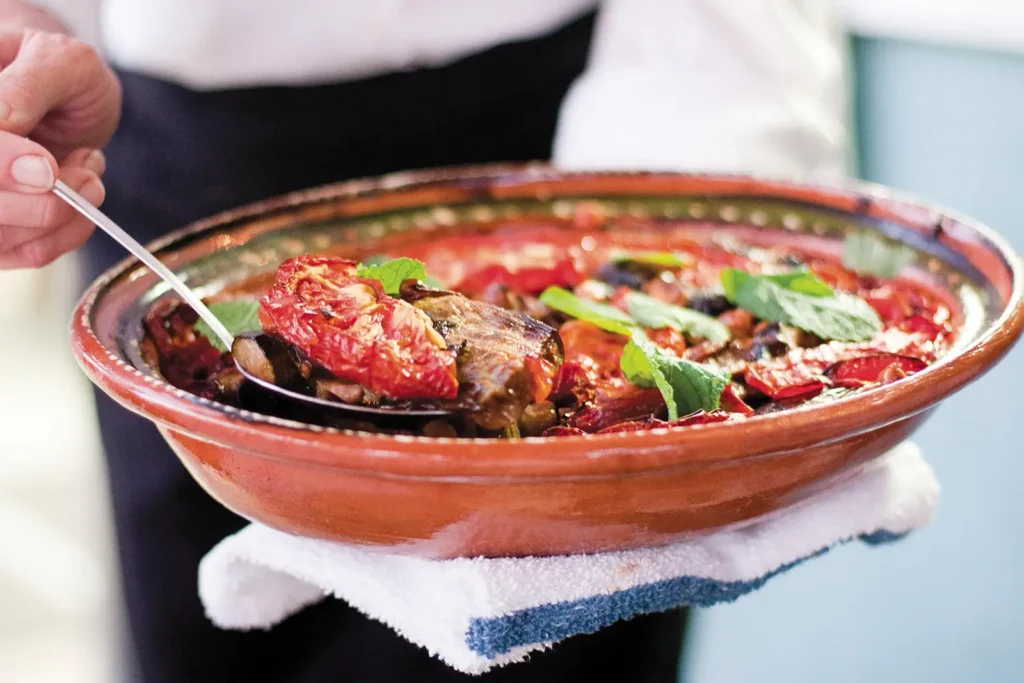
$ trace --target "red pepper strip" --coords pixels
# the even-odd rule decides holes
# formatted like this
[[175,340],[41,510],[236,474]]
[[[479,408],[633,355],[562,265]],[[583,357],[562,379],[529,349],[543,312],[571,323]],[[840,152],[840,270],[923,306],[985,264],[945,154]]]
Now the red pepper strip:
[[455,398],[458,393],[455,351],[448,349],[426,314],[406,302],[386,295],[379,281],[355,277],[355,263],[334,257],[306,255],[290,259],[280,266],[274,285],[261,302],[259,317],[266,333],[292,344],[314,364],[324,368],[341,378],[353,381],[378,394],[396,399],[421,398]]
[[825,373],[836,387],[856,388],[871,384],[884,384],[892,382],[924,369],[928,365],[919,359],[895,354],[877,354],[839,362],[831,366]]
[[669,426],[668,422],[655,418],[651,415],[640,419],[621,422],[602,429],[597,432],[599,434],[645,431],[657,428],[664,428]]
[[945,329],[923,315],[913,315],[905,320],[902,324],[901,328],[910,332],[919,333],[924,335],[931,340],[935,340]]
[[474,272],[465,277],[454,289],[469,297],[480,295],[491,285],[502,284],[518,294],[533,295],[541,293],[549,286],[572,287],[580,283],[583,279],[582,275],[578,272],[572,259],[567,258],[559,261],[552,267],[525,267],[511,271],[504,265],[490,265]]
[[722,422],[732,419],[732,415],[726,411],[718,410],[707,412],[700,410],[672,421],[665,421],[650,416],[640,419],[621,422],[605,428],[596,433],[600,434],[643,431],[660,428],[692,426]]
[[551,426],[542,433],[542,437],[578,436],[583,436],[588,434],[582,430],[577,428],[557,425],[559,426]]
[[927,364],[935,360],[941,350],[941,341],[934,342],[923,333],[906,331],[899,329],[889,329],[873,339],[863,343],[847,344],[834,342],[811,348],[793,350],[785,356],[750,364],[743,375],[747,385],[762,392],[774,399],[797,397],[820,392],[828,380],[823,376],[826,369],[837,363],[877,354],[892,354],[919,359]]
[[585,404],[568,419],[569,425],[594,433],[617,423],[663,413],[665,409],[664,399],[658,389],[642,389],[631,386],[618,395],[609,395],[598,388],[595,396]]
[[721,397],[721,408],[731,413],[737,413],[745,415],[752,415],[755,411],[743,401],[736,393],[735,386],[731,383],[726,385]]
[[751,367],[745,372],[744,379],[747,385],[774,399],[781,399],[820,393],[824,388],[824,383],[817,377],[824,368],[809,364],[798,364],[786,366],[777,366],[761,365],[757,367]]
[[675,419],[667,424],[672,427],[692,426],[706,424],[716,423],[726,421],[733,419],[733,415],[723,410],[715,410],[707,412],[702,410],[698,410],[688,415]]

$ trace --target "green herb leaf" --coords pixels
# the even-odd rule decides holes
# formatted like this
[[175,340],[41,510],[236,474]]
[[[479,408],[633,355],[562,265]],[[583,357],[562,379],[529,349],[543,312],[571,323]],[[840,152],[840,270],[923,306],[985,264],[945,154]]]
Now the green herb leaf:
[[[390,256],[379,254],[375,254],[362,261],[361,266],[379,266],[393,260]],[[448,289],[446,285],[436,278],[426,273],[422,279],[424,284],[433,289],[437,289],[441,290]]]
[[629,382],[635,385],[648,388],[657,386],[665,400],[670,421],[702,409],[709,412],[719,408],[721,396],[729,380],[728,376],[724,373],[688,360],[677,358],[663,351],[654,344],[641,332],[635,332],[626,346],[620,361],[620,367]]
[[881,322],[873,308],[863,300],[847,292],[835,292],[809,272],[801,271],[779,275],[759,275],[728,268],[722,271],[722,284],[727,298],[734,304],[749,311],[762,320],[787,323],[813,333],[824,339],[844,341],[863,341],[871,338],[881,330]]
[[380,280],[386,294],[397,295],[403,281],[410,279],[420,281],[425,281],[426,277],[425,265],[420,261],[405,257],[401,257],[377,264],[369,264],[363,263],[358,266],[356,275],[361,278]]
[[887,239],[876,233],[866,231],[849,233],[844,241],[843,256],[843,265],[859,274],[888,278],[896,277],[907,265],[914,261],[916,255],[913,249]]
[[618,334],[629,335],[638,322],[619,309],[609,304],[600,303],[579,298],[571,292],[561,287],[548,287],[540,296],[540,301],[551,308],[571,317],[590,322],[605,330]]
[[[258,331],[262,329],[258,316],[259,301],[247,299],[234,300],[210,303],[208,307],[215,316],[234,337],[244,333]],[[201,319],[194,325],[194,331],[205,338],[216,348],[222,352],[229,351],[206,322]]]
[[666,269],[682,268],[690,265],[694,262],[688,255],[675,252],[627,252],[612,256],[611,263],[634,263]]
[[648,295],[638,292],[632,292],[626,295],[626,302],[629,314],[645,327],[656,329],[668,327],[696,337],[702,337],[716,343],[728,341],[731,337],[730,329],[714,318],[694,310],[666,303]]

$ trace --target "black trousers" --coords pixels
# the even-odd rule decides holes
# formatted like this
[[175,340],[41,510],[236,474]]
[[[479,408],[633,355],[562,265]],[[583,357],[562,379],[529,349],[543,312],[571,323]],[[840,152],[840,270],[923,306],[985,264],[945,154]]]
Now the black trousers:
[[[199,93],[135,74],[122,73],[125,97],[123,123],[108,149],[107,209],[112,217],[145,242],[211,213],[285,192],[334,181],[426,166],[548,158],[560,101],[585,64],[593,17],[585,17],[547,37],[500,46],[444,67],[321,87],[257,89]],[[129,627],[138,679],[147,683],[414,681],[470,680],[337,600],[327,600],[296,615],[269,632],[228,632],[215,629],[204,617],[196,592],[196,564],[212,546],[245,523],[218,505],[195,484],[152,426],[98,393],[97,406],[107,458]],[[676,612],[634,619],[593,635],[574,638],[528,662],[482,676],[483,681],[676,681],[686,615]],[[102,234],[91,239],[85,253],[90,280],[124,254]]]

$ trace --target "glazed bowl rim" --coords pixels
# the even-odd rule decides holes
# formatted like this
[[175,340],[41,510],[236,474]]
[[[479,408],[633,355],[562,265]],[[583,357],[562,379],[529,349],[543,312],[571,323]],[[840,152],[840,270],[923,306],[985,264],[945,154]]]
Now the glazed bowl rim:
[[[399,476],[520,478],[609,476],[786,453],[847,438],[873,430],[930,408],[992,367],[1011,348],[1024,329],[1024,265],[1006,239],[987,226],[960,213],[877,184],[851,180],[841,183],[806,182],[760,175],[647,171],[560,171],[543,162],[521,164],[493,164],[408,171],[369,179],[350,180],[296,192],[223,212],[176,230],[149,244],[152,251],[166,252],[193,235],[234,223],[249,221],[269,212],[333,199],[341,201],[433,184],[464,180],[499,180],[511,174],[514,181],[600,177],[668,177],[715,181],[746,181],[775,188],[796,188],[825,193],[855,193],[946,216],[982,237],[998,254],[1012,275],[1009,297],[999,317],[983,328],[967,346],[954,350],[921,372],[900,381],[816,406],[784,411],[747,420],[677,428],[569,437],[527,437],[512,440],[386,435],[326,428],[253,413],[191,395],[137,369],[101,342],[92,325],[92,311],[113,282],[141,264],[131,256],[109,269],[90,285],[75,308],[71,324],[73,354],[99,388],[157,424],[260,456],[337,468],[368,469]],[[833,427],[823,439],[806,436],[827,422]],[[529,446],[558,444],[559,448],[525,454]],[[729,447],[730,439],[747,445],[742,449]],[[252,448],[255,435],[263,437],[258,447]]]

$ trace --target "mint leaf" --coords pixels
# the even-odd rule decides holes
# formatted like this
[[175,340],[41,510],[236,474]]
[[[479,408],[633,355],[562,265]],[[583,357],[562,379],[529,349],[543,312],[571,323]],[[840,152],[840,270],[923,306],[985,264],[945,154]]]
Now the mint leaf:
[[[375,254],[362,261],[361,266],[379,266],[393,260],[390,256],[379,254]],[[424,284],[433,289],[443,290],[448,288],[446,285],[436,278],[426,273],[422,279]],[[371,279],[381,279],[375,277]],[[357,267],[357,273],[359,272]]]
[[675,252],[628,252],[614,255],[611,259],[611,263],[634,263],[666,269],[681,268],[691,265],[693,261],[688,255]]
[[[208,308],[233,336],[262,329],[258,316],[259,301],[247,299],[236,299],[227,301],[215,302],[208,304]],[[194,331],[208,340],[214,347],[222,352],[229,351],[205,321],[201,319],[194,325]]]
[[702,337],[716,343],[728,341],[731,337],[730,329],[714,318],[694,310],[672,305],[640,292],[632,292],[626,295],[626,302],[629,314],[645,327],[656,329],[669,327],[696,337]]
[[819,297],[834,296],[833,290],[810,271],[805,269],[784,273],[765,275],[761,274],[755,275],[734,269],[727,269],[722,271],[722,283],[726,296],[731,299],[743,276],[756,278],[793,291]]
[[843,249],[843,265],[859,274],[887,278],[894,278],[915,259],[916,255],[913,249],[902,244],[888,240],[875,232],[854,232],[847,235]]
[[571,292],[560,287],[554,286],[546,288],[540,296],[540,301],[551,308],[571,317],[590,322],[607,331],[628,336],[633,328],[637,323],[634,319],[619,309],[611,305],[582,299]]
[[628,380],[634,385],[648,388],[657,387],[665,400],[670,420],[701,410],[709,411],[719,409],[721,396],[729,380],[728,376],[724,373],[688,360],[677,358],[661,350],[641,332],[635,332],[624,349],[620,362],[620,368]]
[[852,342],[870,339],[881,330],[881,322],[873,308],[863,300],[847,292],[833,292],[828,286],[806,271],[776,275],[759,275],[728,268],[722,271],[722,284],[727,298],[734,304],[747,310],[762,320],[791,324],[825,339]]
[[392,295],[397,295],[403,281],[410,279],[418,281],[425,281],[426,277],[425,265],[420,261],[405,257],[401,257],[380,263],[374,264],[361,263],[357,268],[356,276],[361,278],[378,280],[383,286],[385,293]]

